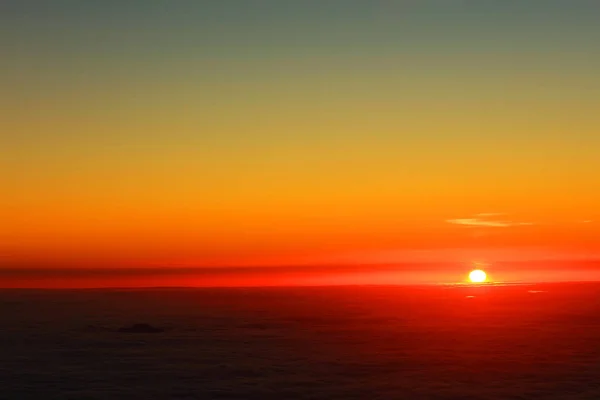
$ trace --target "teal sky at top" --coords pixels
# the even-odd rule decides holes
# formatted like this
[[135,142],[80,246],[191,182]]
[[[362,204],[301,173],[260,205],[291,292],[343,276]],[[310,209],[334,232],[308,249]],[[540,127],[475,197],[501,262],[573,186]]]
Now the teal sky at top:
[[[513,79],[515,75],[550,75],[554,91],[569,98],[569,89],[598,87],[600,23],[600,3],[592,0],[481,0],[477,1],[421,0],[184,0],[174,1],[160,0],[50,1],[6,0],[0,6],[1,103],[12,119],[35,110],[78,107],[90,110],[103,108],[114,113],[153,99],[157,109],[162,104],[184,104],[192,96],[198,104],[210,104],[216,93],[243,93],[234,107],[245,107],[243,94],[260,91],[288,92],[301,98],[303,87],[331,86],[341,97],[374,92],[399,91],[399,85],[421,85],[406,93],[426,93],[433,86],[436,97],[456,96],[464,85],[467,94],[475,87],[485,88]],[[31,130],[9,139],[16,140],[57,136],[56,131]],[[439,89],[445,85],[450,88],[447,93]]]

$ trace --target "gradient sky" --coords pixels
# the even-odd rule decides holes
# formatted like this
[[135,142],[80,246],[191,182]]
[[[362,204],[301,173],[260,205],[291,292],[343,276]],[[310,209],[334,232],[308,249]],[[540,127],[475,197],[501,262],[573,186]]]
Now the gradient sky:
[[0,180],[0,262],[3,268],[119,266],[220,266],[400,263],[419,261],[485,262],[599,258],[600,246],[600,72],[600,2],[590,0],[370,1],[348,0],[157,0],[51,1],[5,0],[0,5]]

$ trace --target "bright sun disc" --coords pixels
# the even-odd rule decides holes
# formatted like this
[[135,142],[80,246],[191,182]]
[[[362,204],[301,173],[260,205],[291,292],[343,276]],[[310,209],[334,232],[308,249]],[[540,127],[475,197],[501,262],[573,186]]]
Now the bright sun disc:
[[470,272],[469,277],[470,281],[476,283],[481,283],[486,281],[486,273],[482,270],[477,269]]

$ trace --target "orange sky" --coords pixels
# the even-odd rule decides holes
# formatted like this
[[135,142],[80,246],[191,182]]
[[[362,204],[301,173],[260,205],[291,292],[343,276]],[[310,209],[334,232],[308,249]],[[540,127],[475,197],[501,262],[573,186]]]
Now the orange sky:
[[116,9],[110,5],[71,7],[56,4],[45,9],[17,5],[0,18],[0,27],[13,40],[2,51],[0,148],[0,268],[195,267],[220,266],[334,265],[446,262],[455,263],[600,259],[600,172],[599,51],[591,37],[600,29],[585,6],[565,9],[540,2],[513,11],[511,4],[414,6],[391,10],[388,2],[340,3],[331,9],[309,2],[288,9],[273,1],[261,11],[203,2],[173,5],[170,13],[158,13],[149,1],[132,10]]

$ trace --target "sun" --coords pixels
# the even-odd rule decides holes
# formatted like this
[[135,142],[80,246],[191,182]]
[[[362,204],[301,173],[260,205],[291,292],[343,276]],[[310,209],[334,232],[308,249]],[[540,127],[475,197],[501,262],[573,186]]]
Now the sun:
[[485,282],[487,277],[486,273],[482,270],[481,269],[477,269],[472,271],[469,273],[469,280],[474,283],[481,283]]

